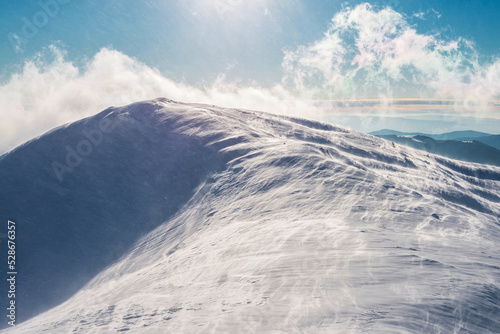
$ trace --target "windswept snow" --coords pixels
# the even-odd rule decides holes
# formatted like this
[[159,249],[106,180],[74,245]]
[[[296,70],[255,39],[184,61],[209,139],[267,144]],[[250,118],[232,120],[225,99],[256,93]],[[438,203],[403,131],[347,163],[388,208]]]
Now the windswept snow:
[[[52,254],[65,263],[83,263],[86,268],[100,268],[96,276],[86,284],[68,289],[79,265],[64,270],[52,267],[65,278],[48,292],[33,297],[40,309],[44,305],[40,298],[63,292],[70,299],[17,326],[15,333],[259,333],[274,332],[329,333],[500,333],[500,168],[446,159],[343,128],[301,119],[159,99],[105,111],[91,118],[56,130],[0,158],[2,177],[22,177],[5,167],[19,155],[31,153],[39,145],[56,150],[74,133],[107,117],[115,122],[113,133],[59,183],[49,164],[57,155],[24,168],[23,173],[46,168],[44,192],[60,192],[58,202],[72,197],[75,216],[65,212],[65,221],[37,221],[41,229],[47,228],[56,234],[44,234],[40,244],[61,246],[50,254],[47,246],[37,253],[34,245],[23,244],[28,262]],[[32,283],[39,288],[50,284],[43,265],[27,268],[20,290]],[[111,231],[103,236],[72,225],[76,222],[92,224],[92,219],[99,219],[100,228]],[[97,196],[104,206],[91,203],[106,219],[86,209],[85,196]],[[70,244],[60,241],[65,231],[75,232]],[[104,260],[98,252],[108,253],[120,245],[122,250]],[[51,216],[59,209],[49,198],[46,209]],[[33,238],[42,232],[25,229],[21,232]],[[24,210],[30,211],[32,203],[26,203]]]

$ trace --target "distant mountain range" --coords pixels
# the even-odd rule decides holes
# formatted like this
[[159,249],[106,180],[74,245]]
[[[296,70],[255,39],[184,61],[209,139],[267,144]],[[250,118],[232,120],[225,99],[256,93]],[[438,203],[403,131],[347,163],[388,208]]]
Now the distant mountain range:
[[426,151],[432,153],[442,155],[451,158],[467,161],[495,165],[500,166],[500,135],[493,135],[486,133],[474,131],[458,131],[441,134],[409,133],[386,129],[376,131],[370,134],[401,144]]
[[493,147],[500,150],[500,135],[491,135],[489,136],[481,137],[476,139],[476,140]]

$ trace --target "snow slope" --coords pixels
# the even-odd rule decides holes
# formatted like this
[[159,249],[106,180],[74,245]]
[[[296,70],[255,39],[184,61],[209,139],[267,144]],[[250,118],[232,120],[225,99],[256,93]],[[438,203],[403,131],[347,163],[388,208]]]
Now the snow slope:
[[[19,300],[31,315],[45,312],[5,332],[26,333],[259,333],[272,332],[331,333],[500,333],[500,168],[446,159],[336,126],[288,117],[159,99],[119,108],[111,108],[93,117],[52,131],[0,158],[0,179],[4,206],[0,211],[19,223],[18,237],[25,240],[19,247]],[[85,130],[98,128],[105,118],[114,124],[99,144],[60,180],[53,168],[54,161],[63,161],[68,147],[78,147]]]

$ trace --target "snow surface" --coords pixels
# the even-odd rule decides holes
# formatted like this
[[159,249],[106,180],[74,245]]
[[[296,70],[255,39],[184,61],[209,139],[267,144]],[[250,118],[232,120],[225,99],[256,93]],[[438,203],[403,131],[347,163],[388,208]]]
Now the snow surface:
[[[166,206],[175,192],[180,194],[179,205],[164,214],[168,219],[152,228],[128,249],[64,302],[5,332],[26,333],[282,333],[500,333],[500,168],[450,160],[340,127],[301,119],[158,99],[106,111],[85,122],[97,121],[106,117],[117,120],[117,128],[136,140],[140,136],[162,136],[190,141],[190,146],[179,150],[180,141],[170,140],[160,150],[167,159],[145,171],[159,175],[144,175],[135,161],[138,172],[125,177],[140,180],[166,178],[177,178],[176,183],[149,182],[141,192],[150,191],[155,197],[164,191]],[[117,173],[132,159],[119,146],[124,143],[110,140],[97,147],[96,151],[119,151],[119,155],[99,156],[99,160]],[[64,126],[0,158],[2,164],[19,150],[27,150],[38,141],[49,141],[69,131]],[[106,250],[106,241],[90,242],[88,235],[81,234],[73,242]],[[138,150],[158,153],[159,140],[148,146],[139,142]],[[114,211],[108,215],[120,217],[119,221],[109,222],[131,228],[127,218]],[[140,208],[151,210],[162,204],[143,201]],[[68,190],[72,175],[68,175],[61,186]],[[93,173],[94,183],[104,182],[98,173]],[[81,257],[91,265],[96,255]],[[119,188],[115,198],[108,198],[107,202],[120,201]],[[191,178],[198,176],[194,185],[183,178]],[[93,168],[84,163],[79,169]],[[198,161],[189,152],[197,152]],[[111,185],[118,180],[104,180]],[[63,224],[73,224],[69,217]],[[117,241],[110,237],[109,245]]]

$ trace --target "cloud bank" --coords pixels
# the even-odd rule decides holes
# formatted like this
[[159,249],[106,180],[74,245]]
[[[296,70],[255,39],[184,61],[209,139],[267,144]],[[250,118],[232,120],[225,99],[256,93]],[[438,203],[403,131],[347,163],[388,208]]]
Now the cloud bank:
[[500,60],[494,60],[486,64],[481,63],[472,43],[464,39],[446,41],[441,36],[420,34],[405,16],[389,8],[376,9],[367,3],[353,8],[346,8],[335,15],[323,37],[318,41],[284,52],[282,81],[269,88],[257,85],[241,86],[226,81],[223,76],[210,85],[193,86],[171,80],[158,71],[118,51],[104,48],[79,67],[67,59],[64,51],[52,46],[24,64],[24,68],[0,85],[0,130],[2,134],[0,154],[56,126],[94,114],[112,105],[119,106],[141,100],[164,97],[185,102],[197,102],[237,108],[254,109],[283,114],[293,114],[311,118],[321,118],[320,108],[314,108],[308,100],[314,98],[335,99],[377,98],[385,100],[395,97],[435,98],[449,98],[462,99],[464,104],[487,107],[487,101],[500,95]]
[[447,42],[442,36],[420,34],[409,22],[408,18],[390,8],[376,10],[369,4],[365,3],[354,8],[346,8],[334,16],[323,38],[309,45],[286,51],[283,63],[284,74],[283,83],[297,91],[312,91],[318,98],[381,98],[402,97],[466,99],[466,103],[482,104],[500,95],[500,60],[485,64],[480,64],[478,55],[472,42],[462,38]]
[[52,46],[45,52],[50,54],[51,61],[45,62],[46,55],[40,55],[36,59],[26,62],[21,73],[14,74],[6,84],[0,86],[0,131],[4,137],[0,144],[0,152],[4,152],[23,142],[56,126],[92,115],[110,106],[119,106],[142,100],[164,97],[180,101],[213,104],[228,107],[261,110],[282,114],[292,114],[298,110],[313,112],[314,109],[294,97],[279,84],[271,88],[264,88],[257,86],[242,87],[226,82],[221,78],[208,87],[194,87],[168,79],[156,70],[117,51],[104,48],[85,64],[83,70],[66,60],[64,52]]

